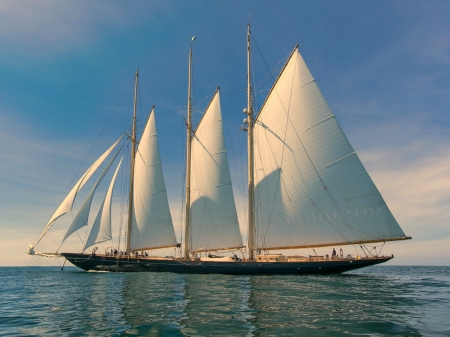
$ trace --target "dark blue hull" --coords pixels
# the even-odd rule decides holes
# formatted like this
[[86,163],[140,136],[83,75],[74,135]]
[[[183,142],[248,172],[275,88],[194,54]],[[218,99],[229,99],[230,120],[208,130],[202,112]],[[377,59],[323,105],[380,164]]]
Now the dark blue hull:
[[193,261],[186,261],[174,259],[159,259],[119,258],[107,256],[69,253],[61,253],[67,260],[76,266],[86,271],[130,272],[165,272],[195,274],[217,274],[240,275],[270,275],[303,274],[325,274],[340,273],[351,270],[365,267],[385,262],[393,257],[384,257],[344,260],[314,261],[300,262],[215,262]]

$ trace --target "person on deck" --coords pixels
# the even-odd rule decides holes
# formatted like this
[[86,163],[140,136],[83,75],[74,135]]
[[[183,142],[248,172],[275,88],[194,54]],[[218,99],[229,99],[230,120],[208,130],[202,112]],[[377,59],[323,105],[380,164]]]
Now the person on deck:
[[332,256],[333,257],[335,257],[337,255],[335,250],[333,247]]

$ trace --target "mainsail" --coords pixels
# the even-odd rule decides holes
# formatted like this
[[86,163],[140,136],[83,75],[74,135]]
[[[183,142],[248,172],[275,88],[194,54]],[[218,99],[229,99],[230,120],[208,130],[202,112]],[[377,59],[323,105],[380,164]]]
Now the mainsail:
[[92,203],[93,197],[98,186],[103,179],[106,174],[119,153],[122,148],[120,148],[107,165],[98,179],[92,188],[74,219],[73,220],[62,241],[63,242],[74,232],[88,224],[88,221],[90,209]]
[[93,245],[99,243],[112,239],[111,226],[111,206],[114,186],[117,175],[122,162],[123,157],[119,163],[114,174],[107,192],[99,210],[85,245],[84,250]]
[[255,201],[254,206],[257,231],[257,247],[263,249],[276,249],[310,247],[367,242],[377,242],[404,239],[405,235],[387,206],[340,127],[334,115],[327,104],[300,54],[296,48],[278,78],[264,104],[256,120],[254,128],[254,151]]
[[173,247],[176,242],[167,196],[158,146],[156,129],[154,111],[152,110],[138,147],[135,160],[133,203],[133,208],[131,228],[130,251],[168,247]]
[[191,251],[202,251],[235,248],[241,247],[242,243],[233,194],[227,156],[223,131],[219,89],[218,89],[205,112],[193,137],[192,142],[191,195],[190,225],[191,231]]
[[61,216],[71,211],[75,198],[77,194],[88,181],[98,168],[113,150],[122,138],[122,136],[103,154],[101,155],[83,175],[75,185],[51,217],[44,229],[36,241],[35,245],[37,245],[42,238],[52,226],[57,219]]

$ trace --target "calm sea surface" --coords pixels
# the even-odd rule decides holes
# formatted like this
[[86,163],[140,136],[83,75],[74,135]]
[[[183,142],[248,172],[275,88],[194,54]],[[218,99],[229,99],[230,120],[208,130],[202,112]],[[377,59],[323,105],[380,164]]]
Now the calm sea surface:
[[69,266],[62,272],[59,268],[45,267],[0,268],[0,336],[265,336],[450,336],[450,267],[409,267],[377,266],[345,274],[328,276],[248,276],[190,275],[163,273],[88,273]]

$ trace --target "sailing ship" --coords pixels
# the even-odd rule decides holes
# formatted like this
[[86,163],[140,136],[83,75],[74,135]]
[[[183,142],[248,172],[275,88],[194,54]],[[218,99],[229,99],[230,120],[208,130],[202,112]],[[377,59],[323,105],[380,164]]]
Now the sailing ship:
[[[97,244],[111,239],[111,209],[113,188],[122,160],[121,158],[81,253],[35,253],[34,248],[59,217],[71,211],[77,194],[107,158],[112,157],[74,218],[63,240],[87,225],[93,196],[98,185],[122,149],[117,150],[121,137],[86,171],[57,209],[34,244],[29,246],[28,253],[35,255],[60,256],[85,271],[207,273],[248,275],[259,274],[290,274],[337,273],[386,262],[394,256],[381,256],[364,248],[366,244],[411,239],[402,230],[347,139],[296,46],[288,58],[259,112],[254,114],[251,75],[251,31],[248,23],[247,36],[247,104],[243,129],[247,132],[248,154],[248,243],[243,245],[233,193],[223,130],[219,87],[215,93],[197,127],[193,129],[191,93],[192,70],[192,39],[189,56],[189,76],[186,133],[187,138],[184,231],[184,242],[177,242],[168,202],[158,144],[154,108],[152,109],[140,140],[136,139],[136,107],[139,75],[136,71],[134,98],[134,112],[131,135],[126,134],[131,143],[129,196],[125,253],[113,248],[102,255],[95,247],[89,254],[83,251]],[[310,249],[357,244],[363,249],[364,256],[336,254],[328,255],[286,256],[269,252],[290,249]],[[148,256],[147,252],[169,247],[179,247],[181,257],[166,257]],[[232,252],[232,255],[212,255],[211,252]]]

